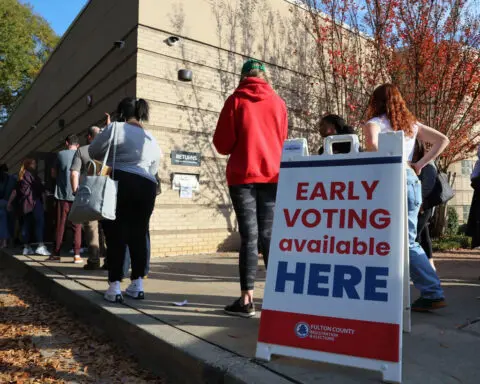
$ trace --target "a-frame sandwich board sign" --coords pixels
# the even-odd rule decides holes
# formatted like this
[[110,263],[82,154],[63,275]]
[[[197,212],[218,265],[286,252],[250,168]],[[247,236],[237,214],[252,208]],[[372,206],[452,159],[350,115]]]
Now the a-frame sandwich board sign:
[[[267,275],[256,354],[256,358],[268,360],[273,354],[289,356],[342,365],[381,371],[385,381],[401,383],[402,332],[404,318],[409,324],[408,299],[408,260],[406,256],[406,202],[405,169],[403,158],[403,132],[379,134],[379,152],[359,152],[358,138],[354,135],[328,137],[325,143],[325,154],[317,156],[306,156],[284,153],[281,165]],[[351,152],[347,154],[332,154],[332,144],[344,141],[351,142]]]

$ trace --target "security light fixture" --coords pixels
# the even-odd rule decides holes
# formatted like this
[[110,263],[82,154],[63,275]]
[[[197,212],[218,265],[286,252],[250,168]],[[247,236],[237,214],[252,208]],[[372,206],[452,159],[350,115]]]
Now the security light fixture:
[[88,107],[91,107],[93,104],[93,99],[92,95],[87,95],[86,98],[86,103]]
[[180,40],[180,38],[176,36],[170,36],[165,40],[166,44],[170,46],[174,46],[178,44]]
[[178,72],[178,80],[185,82],[191,82],[193,77],[193,74],[191,70],[185,69],[180,69]]
[[114,42],[114,48],[119,49],[123,49],[125,46],[125,41],[121,40],[119,40]]

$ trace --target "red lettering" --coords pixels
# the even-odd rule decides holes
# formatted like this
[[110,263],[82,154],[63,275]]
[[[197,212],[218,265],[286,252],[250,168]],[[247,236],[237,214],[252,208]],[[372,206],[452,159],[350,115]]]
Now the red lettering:
[[369,255],[372,256],[374,255],[375,249],[375,239],[373,238],[369,238]]
[[350,254],[350,242],[348,241],[339,241],[336,248],[338,254]]
[[324,236],[323,245],[323,253],[325,254],[327,253],[328,241],[328,236],[326,235]]
[[325,189],[323,183],[319,182],[318,184],[317,182],[312,193],[310,197],[310,200],[314,200],[315,199],[318,197],[322,199],[323,200],[327,200],[327,197]]
[[320,253],[321,243],[321,241],[319,240],[312,240],[308,242],[308,251],[314,253]]
[[388,211],[384,209],[375,209],[370,215],[370,224],[373,228],[378,229],[383,229],[387,228],[390,224],[391,222],[390,215],[389,211]]
[[308,192],[308,188],[309,184],[308,182],[301,182],[297,184],[297,187],[296,200],[307,200],[308,198],[305,194],[309,193]]
[[291,252],[292,250],[292,243],[291,239],[282,239],[280,242],[279,246],[280,250],[284,251],[285,253],[286,251]]
[[363,241],[359,241],[359,239],[358,237],[354,237],[353,242],[353,254],[356,255],[365,255],[367,251],[367,244]]
[[324,209],[323,211],[327,216],[327,228],[332,228],[333,224],[333,215],[334,213],[338,213],[338,209]]
[[376,249],[376,253],[380,256],[387,256],[390,252],[390,244],[386,242],[381,242],[377,244]]
[[300,215],[301,209],[296,209],[295,212],[293,216],[293,218],[291,218],[290,213],[288,209],[284,209],[284,214],[287,227],[293,227],[295,224],[297,220],[299,215]]
[[360,229],[365,229],[367,226],[367,210],[362,208],[361,213],[361,218],[357,213],[357,211],[353,209],[349,209],[348,212],[348,228],[351,229],[353,228],[355,222]]
[[343,194],[346,190],[346,186],[344,182],[333,182],[331,183],[330,194],[330,200],[334,200],[336,195],[339,200],[344,200],[344,198]]
[[295,247],[297,252],[302,252],[307,242],[305,239],[300,241],[298,239],[294,239],[294,241]]
[[354,184],[356,184],[352,181],[349,181],[348,184],[348,200],[359,200],[360,198],[358,195],[354,195]]
[[[321,219],[321,215],[319,211],[315,209],[308,209],[303,213],[302,218],[302,222],[305,227],[312,228],[320,224]],[[313,215],[313,221],[309,220],[309,216],[310,216]]]
[[367,196],[367,200],[372,200],[374,192],[379,183],[379,180],[374,180],[370,186],[367,181],[362,181],[361,183],[364,188],[365,191]]

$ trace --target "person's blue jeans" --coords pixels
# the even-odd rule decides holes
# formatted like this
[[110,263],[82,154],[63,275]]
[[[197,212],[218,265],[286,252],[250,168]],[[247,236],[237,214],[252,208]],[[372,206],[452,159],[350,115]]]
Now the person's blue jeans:
[[23,216],[22,231],[22,239],[25,244],[33,243],[31,236],[31,232],[32,228],[34,229],[35,239],[34,237],[35,243],[39,244],[43,243],[44,231],[44,211],[43,204],[40,200],[36,202],[33,211]]
[[[126,277],[128,276],[131,264],[130,253],[128,246],[127,245],[126,251],[123,269],[123,276]],[[150,241],[150,236],[148,231],[147,233],[147,239],[146,237],[147,245],[147,258],[145,271],[145,275],[148,275],[149,271],[150,263],[151,252]]]
[[445,297],[441,286],[440,279],[430,263],[423,248],[416,242],[417,234],[417,227],[418,215],[422,201],[421,188],[421,184],[416,174],[411,168],[407,168],[407,189],[408,211],[408,232],[409,248],[410,270],[410,277],[413,282],[415,287],[421,292],[421,296],[428,299],[439,299]]

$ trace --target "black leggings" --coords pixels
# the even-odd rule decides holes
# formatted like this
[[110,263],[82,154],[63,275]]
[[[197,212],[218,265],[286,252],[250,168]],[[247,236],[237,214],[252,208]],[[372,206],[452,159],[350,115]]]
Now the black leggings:
[[229,190],[239,226],[239,230],[241,238],[241,245],[239,257],[239,263],[240,283],[242,291],[253,290],[257,271],[259,251],[263,255],[265,266],[268,266],[268,259],[271,237],[277,186],[277,184],[269,183],[263,184],[249,184],[230,186]]
[[131,279],[143,278],[145,273],[147,258],[147,234],[149,221],[153,211],[156,197],[156,184],[148,179],[128,172],[115,171],[114,179],[118,181],[116,220],[112,221],[104,221],[102,225],[104,230],[107,246],[108,272],[109,282],[122,281],[124,260],[127,246],[129,247],[132,268]]
[[433,209],[429,208],[424,210],[423,212],[419,213],[417,225],[417,241],[422,247],[427,255],[428,259],[431,259],[433,255],[432,242],[430,237],[429,228],[429,222],[432,217],[433,213]]

